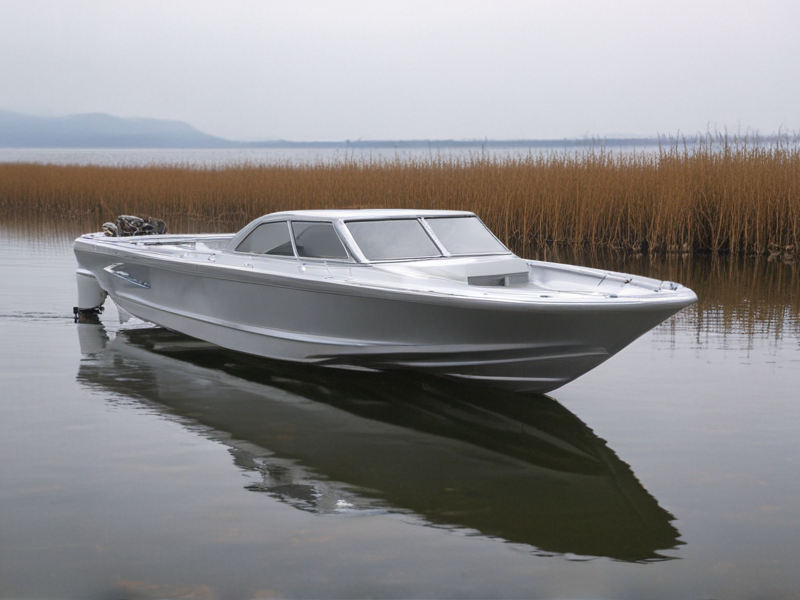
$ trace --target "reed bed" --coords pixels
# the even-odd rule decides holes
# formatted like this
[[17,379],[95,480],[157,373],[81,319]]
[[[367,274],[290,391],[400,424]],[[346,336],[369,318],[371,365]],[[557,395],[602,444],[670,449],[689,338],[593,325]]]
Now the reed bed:
[[217,168],[182,166],[113,167],[0,164],[0,213],[7,219],[35,219],[86,224],[91,231],[122,213],[166,219],[172,232],[236,230],[254,217],[278,210],[356,207],[437,208],[475,211],[511,248],[526,256],[557,245],[638,253],[713,253],[792,255],[800,242],[800,147],[796,144],[749,145],[746,141],[734,144],[702,143],[683,146],[677,144],[651,151],[625,153],[602,150],[509,156],[477,154],[462,156],[434,155],[422,158],[370,159],[345,158],[309,164],[242,164]]

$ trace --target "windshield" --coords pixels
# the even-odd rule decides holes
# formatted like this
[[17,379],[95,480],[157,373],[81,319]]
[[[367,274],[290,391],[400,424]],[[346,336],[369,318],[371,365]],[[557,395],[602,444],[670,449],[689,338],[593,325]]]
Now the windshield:
[[[359,221],[348,221],[346,225],[357,245],[368,260],[403,260],[441,257],[443,253],[420,220],[421,219],[402,219]],[[428,217],[423,220],[448,255],[479,255],[505,253],[510,252],[485,226],[476,216],[464,217]]]
[[453,255],[462,255],[504,253],[510,252],[505,247],[483,224],[477,217],[437,217],[435,218],[426,218],[425,221],[448,252]]
[[400,219],[396,220],[370,221],[353,221],[347,223],[347,227],[367,260],[409,259],[439,257],[441,253],[424,228],[417,219]]

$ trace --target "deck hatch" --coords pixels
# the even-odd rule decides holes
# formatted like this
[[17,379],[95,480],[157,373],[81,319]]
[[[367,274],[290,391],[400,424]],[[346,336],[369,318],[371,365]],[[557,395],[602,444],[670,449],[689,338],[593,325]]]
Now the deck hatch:
[[529,283],[528,272],[520,272],[514,273],[494,275],[485,275],[468,277],[468,281],[469,285],[477,286],[492,287],[518,285]]

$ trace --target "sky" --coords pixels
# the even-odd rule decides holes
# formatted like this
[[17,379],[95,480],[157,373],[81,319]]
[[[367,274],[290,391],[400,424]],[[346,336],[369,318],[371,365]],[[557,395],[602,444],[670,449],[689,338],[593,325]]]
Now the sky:
[[800,2],[796,0],[666,0],[558,0],[554,1],[468,0],[320,0],[169,0],[0,0],[0,108],[39,115],[56,115],[102,112],[124,117],[148,117],[186,121],[204,132],[235,140],[549,139],[694,134],[707,130],[764,134],[800,131]]

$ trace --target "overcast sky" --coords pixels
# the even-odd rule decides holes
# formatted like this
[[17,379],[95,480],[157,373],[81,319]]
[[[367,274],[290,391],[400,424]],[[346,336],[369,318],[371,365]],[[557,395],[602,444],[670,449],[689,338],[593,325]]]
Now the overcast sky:
[[771,132],[800,130],[800,1],[623,1],[619,0],[565,1],[377,1],[224,1],[0,0],[0,108],[49,115],[95,112],[183,120],[206,132],[233,139],[343,140],[348,139],[505,139],[693,133],[709,129]]

